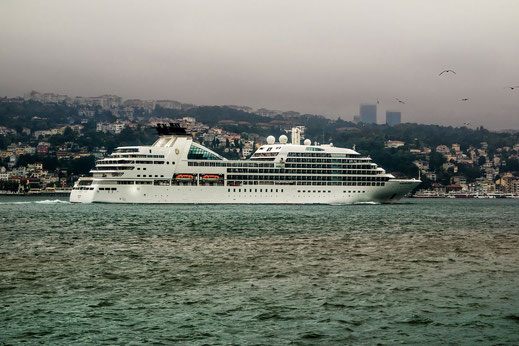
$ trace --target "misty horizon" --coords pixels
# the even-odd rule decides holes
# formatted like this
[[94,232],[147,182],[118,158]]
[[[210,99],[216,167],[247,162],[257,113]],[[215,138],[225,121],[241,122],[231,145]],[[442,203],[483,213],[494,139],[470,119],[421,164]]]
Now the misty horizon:
[[[334,119],[352,120],[362,103],[378,104],[378,123],[385,122],[385,111],[401,111],[403,122],[460,126],[466,123],[491,129],[519,128],[519,88],[510,91],[504,87],[519,85],[519,46],[515,45],[519,24],[515,19],[519,4],[512,1],[488,2],[457,1],[441,4],[407,1],[394,2],[366,1],[311,3],[290,1],[279,3],[272,1],[245,4],[237,1],[212,2],[200,1],[185,3],[155,1],[151,2],[99,1],[69,3],[65,1],[34,2],[4,1],[0,6],[3,29],[0,34],[2,44],[0,96],[16,97],[33,90],[78,96],[118,95],[126,99],[172,99],[198,105],[236,105],[322,115]],[[437,75],[445,69],[453,69],[457,74]]]

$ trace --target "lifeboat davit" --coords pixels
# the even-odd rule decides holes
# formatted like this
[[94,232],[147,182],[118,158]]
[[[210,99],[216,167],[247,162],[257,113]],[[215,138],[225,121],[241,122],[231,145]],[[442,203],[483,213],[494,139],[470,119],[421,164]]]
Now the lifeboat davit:
[[205,182],[218,182],[216,181],[220,180],[220,176],[216,175],[212,175],[208,174],[209,175],[204,175],[202,176],[202,180]]
[[187,182],[192,181],[194,180],[194,176],[189,174],[180,174],[175,177],[175,180],[183,182]]

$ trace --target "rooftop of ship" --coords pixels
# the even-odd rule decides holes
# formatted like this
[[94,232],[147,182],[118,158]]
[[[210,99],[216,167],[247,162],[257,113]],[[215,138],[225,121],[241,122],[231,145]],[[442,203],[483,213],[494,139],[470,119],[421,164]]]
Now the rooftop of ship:
[[360,155],[359,153],[353,150],[345,148],[336,147],[331,144],[316,144],[312,145],[285,143],[276,143],[272,144],[266,144],[261,146],[252,156],[253,158],[255,154],[266,153],[274,153],[283,154],[291,152],[307,152],[322,153],[341,154]]
[[[315,143],[312,145],[309,139],[306,139],[303,144],[289,143],[287,136],[281,135],[277,143],[272,135],[267,138],[267,143],[258,148],[250,157],[249,160],[265,159],[267,156],[263,154],[271,154],[271,157],[281,157],[290,152],[317,152],[335,154],[347,154],[357,156],[360,158],[366,158],[354,150],[345,148],[336,147],[331,144],[319,144]],[[125,146],[117,147],[116,151],[122,151],[139,148],[168,148],[169,139],[175,137],[189,137],[191,140],[193,136],[177,123],[171,123],[169,124],[157,124],[157,130],[160,137],[150,146]],[[225,157],[198,143],[193,140],[192,144],[205,149],[217,156],[222,160],[228,160]]]
[[[329,158],[353,158],[372,164],[374,169],[386,173],[384,169],[372,162],[370,156],[363,156],[354,150],[345,148],[335,147],[332,143],[326,144],[311,143],[310,139],[305,139],[302,145],[300,138],[296,137],[293,143],[289,143],[287,135],[281,135],[276,143],[276,138],[273,136],[267,136],[267,144],[261,145],[248,159],[234,160],[230,160],[208,148],[194,141],[193,136],[177,123],[172,123],[168,124],[157,124],[157,131],[160,137],[150,146],[124,146],[118,147],[109,156],[96,162],[102,166],[109,164],[123,165],[131,163],[123,161],[136,157],[143,157],[144,153],[149,158],[156,156],[151,154],[153,149],[153,154],[166,154],[175,147],[176,152],[178,149],[175,144],[178,139],[182,139],[187,146],[181,146],[184,148],[181,160],[196,161],[200,159],[194,158],[190,158],[187,153],[192,147],[199,148],[204,151],[210,153],[211,160],[230,161],[238,161],[282,163],[289,161],[291,157],[297,156]],[[293,155],[298,153],[306,153],[311,155]],[[138,156],[130,155],[132,154],[138,154]]]

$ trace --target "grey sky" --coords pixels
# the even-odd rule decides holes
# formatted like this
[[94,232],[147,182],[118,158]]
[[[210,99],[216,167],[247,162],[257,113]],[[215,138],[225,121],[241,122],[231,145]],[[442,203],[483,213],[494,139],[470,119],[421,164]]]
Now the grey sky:
[[[234,104],[319,114],[350,120],[356,114],[360,103],[380,101],[378,115],[379,123],[385,119],[385,110],[402,110],[404,121],[460,126],[465,122],[492,128],[519,128],[519,89],[512,91],[502,88],[508,85],[519,85],[519,1],[391,1],[387,0],[373,1],[244,1],[42,1],[2,0],[0,4],[0,95],[17,96],[31,90],[89,96],[112,93],[128,98],[158,99],[165,98],[198,104]],[[454,69],[458,74],[437,76],[445,68]],[[407,102],[400,106],[395,97]],[[458,100],[466,97],[470,99],[467,103]]]

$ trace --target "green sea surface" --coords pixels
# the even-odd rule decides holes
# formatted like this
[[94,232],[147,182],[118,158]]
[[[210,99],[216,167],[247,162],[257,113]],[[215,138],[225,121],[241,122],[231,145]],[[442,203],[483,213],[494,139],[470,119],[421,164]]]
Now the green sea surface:
[[519,344],[519,200],[428,200],[408,199],[397,205],[144,205],[70,204],[64,200],[4,197],[0,201],[0,344],[252,344],[321,344],[325,345],[354,344]]

